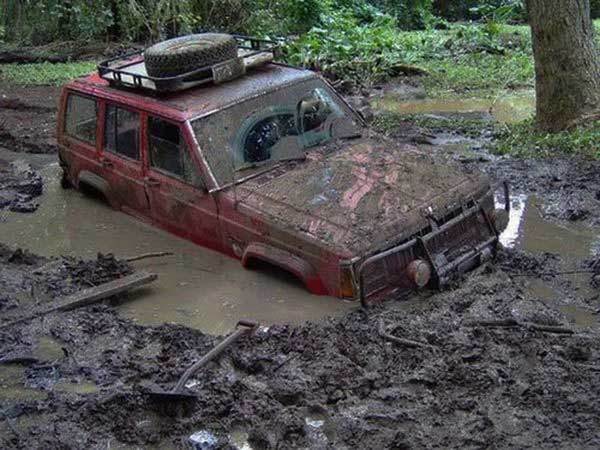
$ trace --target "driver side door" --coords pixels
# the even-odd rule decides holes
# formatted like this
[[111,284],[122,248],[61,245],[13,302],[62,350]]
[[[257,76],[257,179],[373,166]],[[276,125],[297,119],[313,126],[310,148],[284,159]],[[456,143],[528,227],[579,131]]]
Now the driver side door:
[[151,214],[153,221],[163,228],[195,243],[217,249],[221,248],[221,237],[218,226],[218,213],[213,196],[209,194],[201,174],[198,154],[184,124],[170,121],[157,116],[146,115],[144,122],[146,173],[144,180],[150,203]]

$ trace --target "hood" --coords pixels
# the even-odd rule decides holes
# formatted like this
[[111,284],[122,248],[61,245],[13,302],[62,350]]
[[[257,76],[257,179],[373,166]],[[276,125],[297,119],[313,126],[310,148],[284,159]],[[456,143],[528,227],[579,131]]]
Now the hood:
[[438,163],[429,155],[410,145],[401,145],[382,138],[361,138],[353,141],[340,141],[310,152],[304,161],[284,164],[273,170],[238,186],[236,194],[239,206],[249,208],[261,215],[267,220],[288,230],[305,234],[349,257],[362,256],[393,245],[405,239],[428,225],[428,214],[441,218],[470,199],[479,199],[490,188],[487,178],[480,174],[467,172],[447,163]]

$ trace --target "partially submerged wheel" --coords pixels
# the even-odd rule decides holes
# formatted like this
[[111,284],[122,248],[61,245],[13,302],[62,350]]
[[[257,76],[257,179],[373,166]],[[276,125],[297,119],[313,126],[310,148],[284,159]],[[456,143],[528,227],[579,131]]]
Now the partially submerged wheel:
[[236,39],[227,34],[205,33],[186,36],[161,42],[145,50],[144,55],[146,70],[149,76],[160,78],[180,75],[206,66],[210,66],[226,60],[237,58],[238,54]]

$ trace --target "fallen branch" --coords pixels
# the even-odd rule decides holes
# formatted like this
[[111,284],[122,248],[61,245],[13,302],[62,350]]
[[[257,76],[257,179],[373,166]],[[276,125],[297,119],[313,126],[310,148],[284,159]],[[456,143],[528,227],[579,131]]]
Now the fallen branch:
[[386,340],[394,343],[400,345],[411,348],[426,348],[434,350],[436,347],[426,343],[421,342],[395,336],[386,332],[384,326],[383,321],[380,321],[378,330],[381,337]]
[[155,252],[153,253],[148,253],[135,256],[126,258],[125,259],[126,262],[131,262],[152,258],[157,258],[167,256],[171,256],[174,254],[171,252]]
[[477,327],[475,326],[492,327],[505,327],[509,328],[514,327],[519,327],[539,331],[558,334],[575,334],[574,330],[565,327],[545,325],[529,322],[520,322],[514,319],[500,319],[502,320],[479,321],[468,323],[468,326]]
[[158,275],[145,272],[139,272],[90,288],[86,289],[60,300],[51,306],[27,315],[11,322],[0,325],[0,329],[4,329],[8,327],[28,321],[38,317],[44,316],[53,312],[62,312],[97,303],[111,297],[128,291],[134,288],[147,284],[156,280]]

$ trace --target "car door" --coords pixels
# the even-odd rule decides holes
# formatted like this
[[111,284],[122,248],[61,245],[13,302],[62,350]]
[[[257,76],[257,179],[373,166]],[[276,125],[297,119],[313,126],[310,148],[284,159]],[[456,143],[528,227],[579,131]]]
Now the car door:
[[218,214],[214,198],[209,194],[201,174],[200,159],[192,137],[187,132],[187,128],[181,123],[177,123],[152,115],[147,115],[145,122],[147,174],[145,181],[153,220],[164,228],[196,243],[217,249],[221,249],[221,239],[218,227]]
[[119,105],[106,102],[103,109],[104,126],[100,161],[102,165],[102,176],[109,185],[108,201],[114,206],[138,217],[149,217],[150,213],[148,199],[145,192],[144,171],[141,148],[141,113]]

